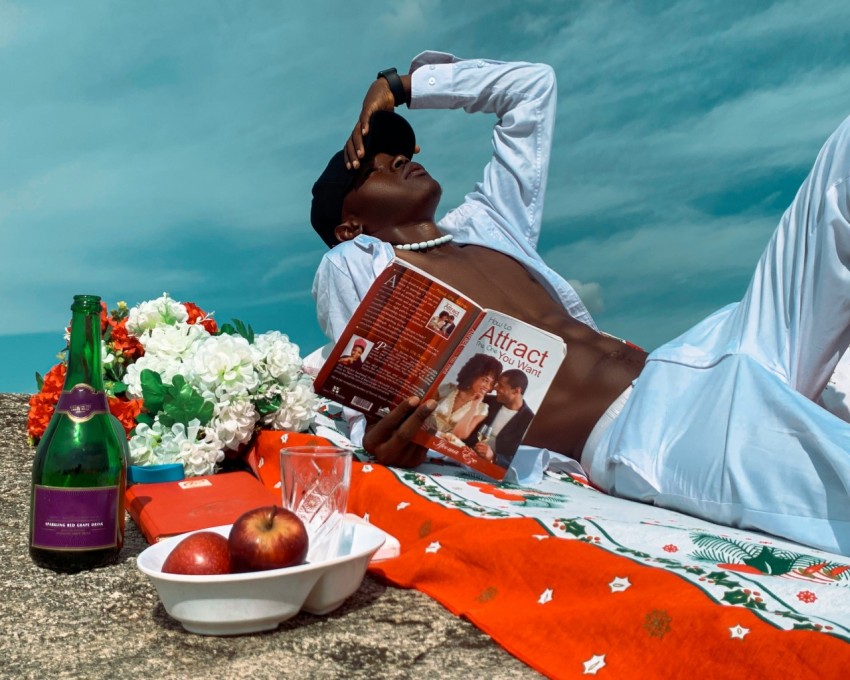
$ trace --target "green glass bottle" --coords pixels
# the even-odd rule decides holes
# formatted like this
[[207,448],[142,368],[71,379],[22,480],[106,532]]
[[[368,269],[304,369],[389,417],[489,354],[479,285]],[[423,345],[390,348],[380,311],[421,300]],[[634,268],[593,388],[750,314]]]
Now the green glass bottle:
[[117,557],[123,544],[124,526],[124,496],[126,481],[126,445],[119,439],[110,414],[103,384],[101,346],[100,297],[77,294],[71,307],[72,317],[66,380],[53,416],[38,447],[33,464],[30,517],[30,555],[36,564],[58,571],[74,572],[108,563]]

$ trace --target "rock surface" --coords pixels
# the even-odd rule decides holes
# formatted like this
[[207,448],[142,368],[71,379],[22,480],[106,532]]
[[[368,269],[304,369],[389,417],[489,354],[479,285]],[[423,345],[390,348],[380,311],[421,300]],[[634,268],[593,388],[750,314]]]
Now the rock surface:
[[455,617],[430,598],[415,591],[397,589],[367,575],[359,590],[338,610],[324,617],[300,614],[272,632],[234,637],[204,637],[188,633],[164,611],[153,586],[135,566],[135,557],[148,545],[128,517],[124,548],[117,564],[77,575],[62,575],[38,568],[29,559],[27,541],[31,465],[34,452],[25,441],[27,395],[0,394],[0,425],[4,446],[0,459],[0,582],[3,591],[0,601],[0,678],[204,678],[456,678],[540,678],[538,674],[506,652],[468,622]]

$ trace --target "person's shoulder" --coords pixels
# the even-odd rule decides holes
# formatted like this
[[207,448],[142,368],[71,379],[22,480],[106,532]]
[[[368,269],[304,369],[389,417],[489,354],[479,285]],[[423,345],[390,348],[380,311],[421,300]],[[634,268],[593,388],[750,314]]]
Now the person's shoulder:
[[364,270],[375,272],[384,268],[394,258],[394,252],[391,245],[373,237],[364,235],[360,235],[354,239],[339,243],[323,255],[319,265],[319,270],[330,269],[353,272],[360,272]]

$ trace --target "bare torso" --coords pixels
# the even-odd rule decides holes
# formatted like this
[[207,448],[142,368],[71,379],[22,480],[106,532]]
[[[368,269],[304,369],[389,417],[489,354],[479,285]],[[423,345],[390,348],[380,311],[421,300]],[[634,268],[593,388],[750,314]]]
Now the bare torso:
[[498,310],[558,335],[567,343],[567,355],[524,440],[527,444],[543,447],[578,458],[592,428],[607,408],[642,370],[646,357],[646,353],[596,331],[569,316],[563,308],[523,266],[507,255],[481,246],[448,244],[427,252],[400,251],[399,257],[427,271],[470,297],[482,306]]

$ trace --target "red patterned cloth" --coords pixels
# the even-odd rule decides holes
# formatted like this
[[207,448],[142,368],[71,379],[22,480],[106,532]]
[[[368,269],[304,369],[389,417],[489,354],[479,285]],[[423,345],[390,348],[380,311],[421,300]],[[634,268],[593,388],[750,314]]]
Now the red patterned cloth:
[[[850,661],[850,566],[847,559],[766,537],[718,526],[672,512],[605,496],[566,474],[551,475],[539,489],[486,482],[454,466],[425,465],[412,472],[354,462],[349,510],[400,539],[401,556],[372,565],[371,571],[398,586],[417,589],[435,598],[454,614],[464,616],[517,657],[549,677],[574,677],[586,674],[612,678],[781,677],[844,678]],[[254,458],[277,459],[280,444],[269,439]],[[264,479],[274,482],[271,466]]]

